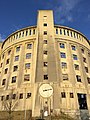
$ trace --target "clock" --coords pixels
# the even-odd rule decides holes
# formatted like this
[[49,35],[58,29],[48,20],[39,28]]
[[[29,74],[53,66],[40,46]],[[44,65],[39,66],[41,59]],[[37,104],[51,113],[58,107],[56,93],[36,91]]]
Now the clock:
[[53,93],[53,89],[51,85],[49,84],[42,84],[39,89],[39,92],[42,97],[46,98],[50,97]]

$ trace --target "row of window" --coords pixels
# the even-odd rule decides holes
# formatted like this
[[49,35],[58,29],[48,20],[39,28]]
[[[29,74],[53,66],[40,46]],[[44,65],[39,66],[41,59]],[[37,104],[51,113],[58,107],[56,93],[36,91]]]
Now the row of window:
[[[6,100],[14,99],[12,100],[14,100],[18,98],[18,96],[15,94],[11,94],[13,95],[6,95],[6,98],[5,96],[1,96],[1,101]],[[19,96],[19,99],[23,99],[24,96],[23,93],[20,93]],[[27,99],[31,97],[31,93],[27,93],[26,99]]]
[[81,40],[82,39],[83,41],[84,37],[83,37],[79,34],[75,32],[64,29],[57,29],[56,27],[56,34],[58,34],[63,35],[61,34],[65,35],[76,38]]
[[[27,49],[32,49],[32,44],[27,44]],[[16,47],[16,52],[19,52],[20,50],[20,46]],[[8,52],[8,55],[10,55],[11,51],[10,49]],[[2,60],[4,57],[4,53],[2,56]]]

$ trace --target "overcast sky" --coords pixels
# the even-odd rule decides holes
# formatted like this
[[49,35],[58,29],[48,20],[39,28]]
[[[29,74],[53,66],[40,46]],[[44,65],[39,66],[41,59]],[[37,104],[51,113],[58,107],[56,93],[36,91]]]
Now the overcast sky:
[[37,17],[37,11],[43,9],[41,10],[49,9],[54,11],[54,20],[55,24],[64,25],[75,29],[80,31],[81,32],[86,35],[86,36],[90,41],[90,0],[0,0],[0,40],[4,40],[8,35],[17,30],[28,26],[35,25],[36,25]]

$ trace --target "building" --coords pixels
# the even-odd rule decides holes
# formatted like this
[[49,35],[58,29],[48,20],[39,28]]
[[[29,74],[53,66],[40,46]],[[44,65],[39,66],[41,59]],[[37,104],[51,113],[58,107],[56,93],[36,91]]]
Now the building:
[[1,55],[0,64],[1,62],[0,71],[0,110],[4,110],[3,101],[8,101],[9,99],[11,90],[13,90],[13,102],[18,95],[18,101],[19,105],[14,109],[17,111],[21,111],[25,110],[26,111],[31,110],[32,116],[38,116],[42,113],[46,116],[53,113],[63,111],[67,113],[79,115],[89,115],[90,111],[90,43],[86,36],[78,31],[68,27],[58,25],[54,25],[53,13],[52,10],[38,10],[37,26],[32,26],[24,28],[15,32],[8,36],[1,46]]

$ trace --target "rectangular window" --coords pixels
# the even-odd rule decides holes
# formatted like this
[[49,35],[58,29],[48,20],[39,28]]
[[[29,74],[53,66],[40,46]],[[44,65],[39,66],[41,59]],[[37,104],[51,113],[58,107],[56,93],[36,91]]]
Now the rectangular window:
[[5,69],[5,74],[7,74],[8,70],[8,68]]
[[84,57],[83,57],[83,62],[87,63],[86,62],[86,58]]
[[44,35],[47,35],[47,31],[44,31]]
[[26,63],[25,65],[25,69],[30,69],[30,63]]
[[43,51],[43,54],[47,55],[47,51]]
[[44,23],[43,26],[47,26],[47,23]]
[[35,34],[35,28],[33,31],[33,34]]
[[16,76],[12,77],[12,83],[15,83],[16,81]]
[[62,98],[66,98],[66,96],[65,92],[61,92],[61,96]]
[[62,74],[63,81],[64,80],[68,80],[68,74]]
[[23,93],[20,93],[19,98],[19,99],[23,99]]
[[27,44],[27,49],[32,49],[32,44]]
[[31,57],[31,53],[27,53],[26,55],[26,59],[30,59]]
[[18,70],[18,65],[16,65],[15,67],[14,65],[13,72],[14,72]]
[[28,31],[26,31],[26,37],[28,35]]
[[87,80],[90,85],[90,77],[87,77]]
[[60,43],[60,48],[65,48],[65,44],[64,43]]
[[22,33],[22,37],[24,37],[24,30]]
[[60,54],[61,58],[66,58],[66,54],[62,52]]
[[76,47],[72,45],[71,48],[72,46],[72,50],[76,51]]
[[69,37],[69,31],[67,29],[67,34]]
[[44,75],[44,80],[48,80],[48,75]]
[[88,72],[88,67],[85,67],[85,70],[87,74]]
[[62,34],[62,29],[60,29],[60,34]]
[[48,63],[46,62],[44,62],[44,67],[47,67],[48,65]]
[[73,58],[74,60],[78,60],[77,55],[73,54]]
[[77,82],[81,82],[81,76],[77,75],[76,76]]
[[30,74],[25,74],[24,77],[24,81],[30,81]]
[[1,101],[5,100],[4,99],[4,96],[1,96]]
[[10,55],[11,51],[10,49],[8,52],[8,55]]
[[73,37],[72,32],[71,30],[70,34],[71,32],[71,37]]
[[31,35],[31,29],[29,32],[29,35]]
[[19,59],[19,55],[15,56],[15,61],[18,61]]
[[44,40],[44,44],[47,44],[47,40]]
[[67,63],[65,62],[61,62],[62,69],[63,67],[64,69],[67,68]]
[[74,65],[75,70],[79,70],[79,65],[75,64]]
[[31,97],[31,93],[27,93],[27,98],[30,98]]
[[70,98],[74,98],[74,97],[73,93],[70,93]]
[[9,100],[9,95],[6,95],[6,100]]
[[19,33],[19,39],[21,37],[21,33]]
[[84,49],[82,47],[81,52],[84,53]]
[[5,85],[6,83],[6,79],[3,79],[2,81],[2,85]]
[[19,45],[16,49],[16,52],[19,52],[20,51],[20,47]]
[[58,29],[56,29],[56,34],[58,34]]
[[6,64],[9,64],[9,60],[11,59],[7,59],[6,62]]
[[16,99],[16,94],[13,94],[12,97],[12,99]]
[[66,35],[66,31],[64,29],[64,35]]

